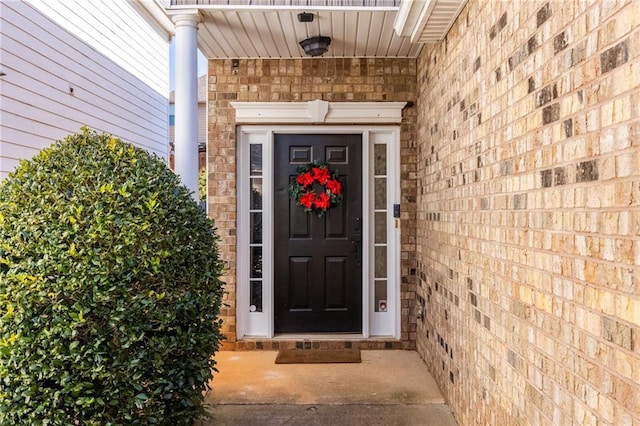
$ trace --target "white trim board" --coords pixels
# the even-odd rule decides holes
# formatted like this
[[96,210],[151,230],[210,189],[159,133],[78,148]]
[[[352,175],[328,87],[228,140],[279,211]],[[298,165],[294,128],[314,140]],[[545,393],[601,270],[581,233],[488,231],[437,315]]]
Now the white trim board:
[[[399,162],[400,126],[380,126],[292,125],[288,126],[246,125],[238,127],[237,136],[238,160],[238,181],[237,272],[236,304],[237,339],[256,337],[274,338],[273,251],[273,225],[276,213],[273,203],[273,146],[274,134],[288,133],[293,134],[361,134],[363,146],[363,227],[366,231],[363,235],[363,321],[362,338],[377,337],[400,338],[401,309],[400,302],[400,230],[397,219],[393,217],[393,204],[400,204],[400,166]],[[373,287],[374,278],[373,243],[373,170],[372,165],[374,144],[385,144],[387,155],[387,239],[388,244],[387,269],[387,287],[388,311],[375,313]],[[262,279],[262,312],[249,312],[250,223],[249,204],[250,149],[251,144],[262,145],[263,170],[262,177],[263,192],[262,221],[263,272]]]
[[230,102],[236,111],[236,124],[261,124],[272,123],[276,124],[291,123],[305,123],[310,124],[314,123],[333,124],[400,124],[402,120],[402,110],[407,103],[403,102],[331,102],[320,100],[304,102]]

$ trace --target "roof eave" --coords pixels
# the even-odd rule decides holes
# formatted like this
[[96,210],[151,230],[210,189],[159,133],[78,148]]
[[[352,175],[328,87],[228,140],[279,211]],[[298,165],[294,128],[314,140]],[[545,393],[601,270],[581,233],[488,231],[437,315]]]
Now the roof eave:
[[434,43],[442,41],[466,4],[467,0],[427,0],[423,1],[407,0],[402,0],[399,9],[394,25],[394,29],[399,36],[404,37],[410,37],[411,43]]

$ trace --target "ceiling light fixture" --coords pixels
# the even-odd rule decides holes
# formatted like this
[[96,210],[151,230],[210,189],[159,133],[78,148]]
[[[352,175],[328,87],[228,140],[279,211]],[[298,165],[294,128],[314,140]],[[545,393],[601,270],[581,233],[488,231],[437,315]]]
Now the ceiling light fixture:
[[307,23],[309,22],[313,22],[314,18],[314,14],[306,12],[302,12],[304,13],[300,13],[297,15],[298,19],[299,22],[303,22]]
[[316,36],[300,41],[300,45],[304,50],[306,54],[313,57],[322,55],[327,52],[329,46],[331,42],[331,38],[324,36]]

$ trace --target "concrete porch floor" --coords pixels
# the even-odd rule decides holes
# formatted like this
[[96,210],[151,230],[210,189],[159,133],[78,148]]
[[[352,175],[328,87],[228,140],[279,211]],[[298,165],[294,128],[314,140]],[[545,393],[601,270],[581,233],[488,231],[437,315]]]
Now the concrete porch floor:
[[219,373],[214,374],[212,389],[205,397],[205,402],[210,405],[212,419],[201,423],[202,426],[219,425],[393,425],[454,426],[456,423],[433,378],[416,352],[395,350],[362,350],[362,364],[275,364],[276,351],[219,352],[215,356]]

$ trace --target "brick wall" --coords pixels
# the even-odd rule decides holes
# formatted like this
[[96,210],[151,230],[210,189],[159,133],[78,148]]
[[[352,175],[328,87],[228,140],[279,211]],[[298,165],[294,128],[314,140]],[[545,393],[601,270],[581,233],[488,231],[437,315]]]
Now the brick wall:
[[425,306],[426,316],[418,322],[418,349],[437,380],[461,425],[587,424],[640,425],[640,119],[640,1],[469,1],[444,41],[424,49],[418,63],[417,265],[419,278],[417,300]]
[[[228,339],[224,347],[228,349],[235,348],[236,282],[236,154],[235,111],[229,102],[236,101],[307,101],[317,99],[329,101],[415,101],[417,96],[416,59],[354,59],[241,60],[209,60],[209,73],[208,143],[209,182],[208,213],[215,220],[221,240],[220,249],[228,270],[224,277],[226,283],[225,306],[222,310],[223,330]],[[404,109],[401,130],[401,153],[403,164],[401,173],[402,211],[406,213],[401,221],[402,233],[401,297],[402,301],[402,348],[415,348],[416,326],[414,312],[416,278],[415,273],[415,125],[416,107]],[[261,342],[241,348],[273,347]]]

